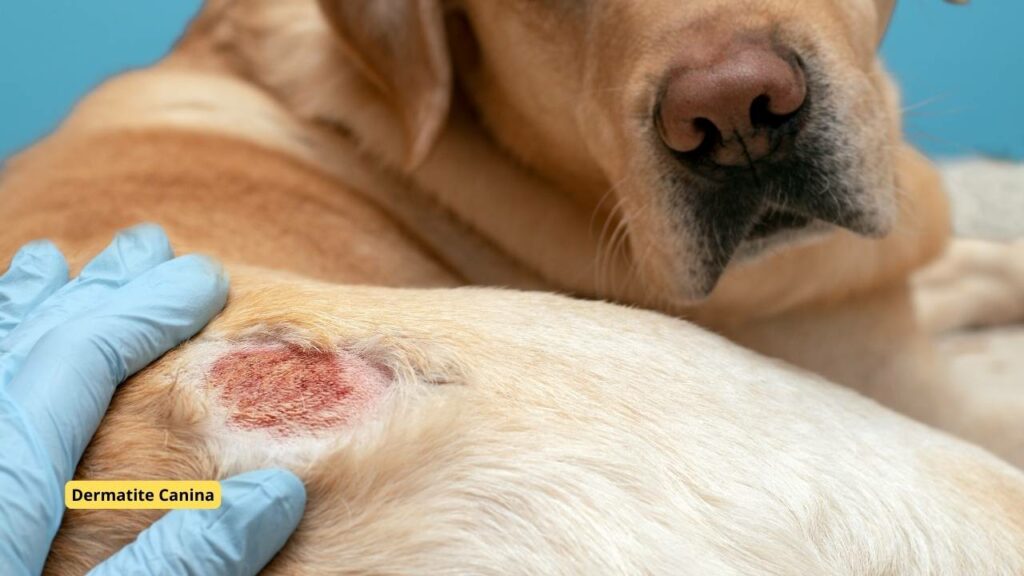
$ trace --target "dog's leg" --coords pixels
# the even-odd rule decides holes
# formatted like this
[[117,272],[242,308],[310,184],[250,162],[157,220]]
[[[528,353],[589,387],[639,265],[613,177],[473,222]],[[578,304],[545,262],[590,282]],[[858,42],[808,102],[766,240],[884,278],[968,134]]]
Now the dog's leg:
[[1012,324],[1024,320],[1024,238],[1013,243],[1003,243],[975,240],[955,240],[941,258],[917,274],[912,280],[914,302],[920,325],[933,335],[958,329]]
[[785,360],[847,386],[917,420],[950,432],[984,447],[1020,467],[1024,467],[1024,397],[1018,386],[1005,386],[977,371],[964,375],[967,368],[943,341],[937,349],[933,335],[918,324],[914,304],[917,293],[911,286],[898,286],[860,299],[854,303],[803,311],[767,321],[723,330],[731,339],[762,353]]
[[[1024,361],[1019,357],[1024,345],[1024,325],[1008,326],[1024,320],[1024,240],[1008,243],[971,240],[958,240],[953,242],[943,257],[917,275],[912,282],[915,311],[921,328],[935,338],[950,386],[957,389],[968,413],[957,425],[961,434],[983,444],[1019,466],[1024,466],[1024,428],[1021,417],[1024,413]],[[963,330],[969,328],[986,328],[979,330]]]

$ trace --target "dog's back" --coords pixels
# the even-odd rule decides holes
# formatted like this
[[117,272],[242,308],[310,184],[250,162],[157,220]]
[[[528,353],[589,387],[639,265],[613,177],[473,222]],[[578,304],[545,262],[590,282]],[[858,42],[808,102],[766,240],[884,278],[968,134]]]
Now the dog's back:
[[[429,249],[363,196],[357,188],[306,163],[294,147],[302,128],[253,88],[224,76],[168,70],[165,66],[115,79],[88,97],[59,131],[39,145],[10,161],[5,169],[0,207],[6,223],[0,238],[0,253],[7,255],[32,238],[49,237],[69,253],[74,264],[98,250],[115,231],[141,221],[157,221],[166,228],[177,250],[207,252],[225,261],[263,266],[336,282],[399,286],[453,286],[460,281]],[[290,129],[296,131],[293,138],[279,137]]]

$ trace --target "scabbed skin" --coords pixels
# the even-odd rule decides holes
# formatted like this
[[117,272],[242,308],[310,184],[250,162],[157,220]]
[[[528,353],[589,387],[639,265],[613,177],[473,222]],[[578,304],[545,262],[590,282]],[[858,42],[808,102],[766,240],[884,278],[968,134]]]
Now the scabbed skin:
[[308,349],[292,344],[257,344],[227,353],[215,362],[210,373],[210,383],[220,392],[220,400],[229,409],[228,426],[241,429],[263,429],[278,437],[344,426],[370,407],[386,387],[389,378],[383,369],[348,351]]

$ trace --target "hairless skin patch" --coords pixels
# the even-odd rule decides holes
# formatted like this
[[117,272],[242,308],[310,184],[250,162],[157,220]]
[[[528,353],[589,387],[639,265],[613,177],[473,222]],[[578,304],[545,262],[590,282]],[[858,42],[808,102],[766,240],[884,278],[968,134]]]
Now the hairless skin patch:
[[219,392],[220,400],[229,412],[227,423],[233,428],[251,430],[265,430],[276,436],[288,436],[342,427],[356,420],[373,406],[387,388],[391,378],[384,368],[348,351],[307,349],[291,344],[255,344],[229,352],[214,362],[209,374],[209,383]]

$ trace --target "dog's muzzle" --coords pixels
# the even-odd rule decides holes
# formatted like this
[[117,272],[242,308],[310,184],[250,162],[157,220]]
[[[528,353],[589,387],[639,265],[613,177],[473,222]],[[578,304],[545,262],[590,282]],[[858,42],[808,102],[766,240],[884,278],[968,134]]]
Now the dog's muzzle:
[[847,139],[831,106],[828,87],[797,55],[767,41],[753,43],[749,38],[727,45],[705,61],[672,71],[655,107],[653,119],[671,164],[663,183],[670,194],[674,222],[683,238],[688,236],[695,250],[695,259],[688,269],[696,297],[709,294],[736,253],[752,256],[767,247],[837,225],[863,235],[878,236],[884,232],[863,188],[862,180],[853,175],[860,169],[855,147]]

